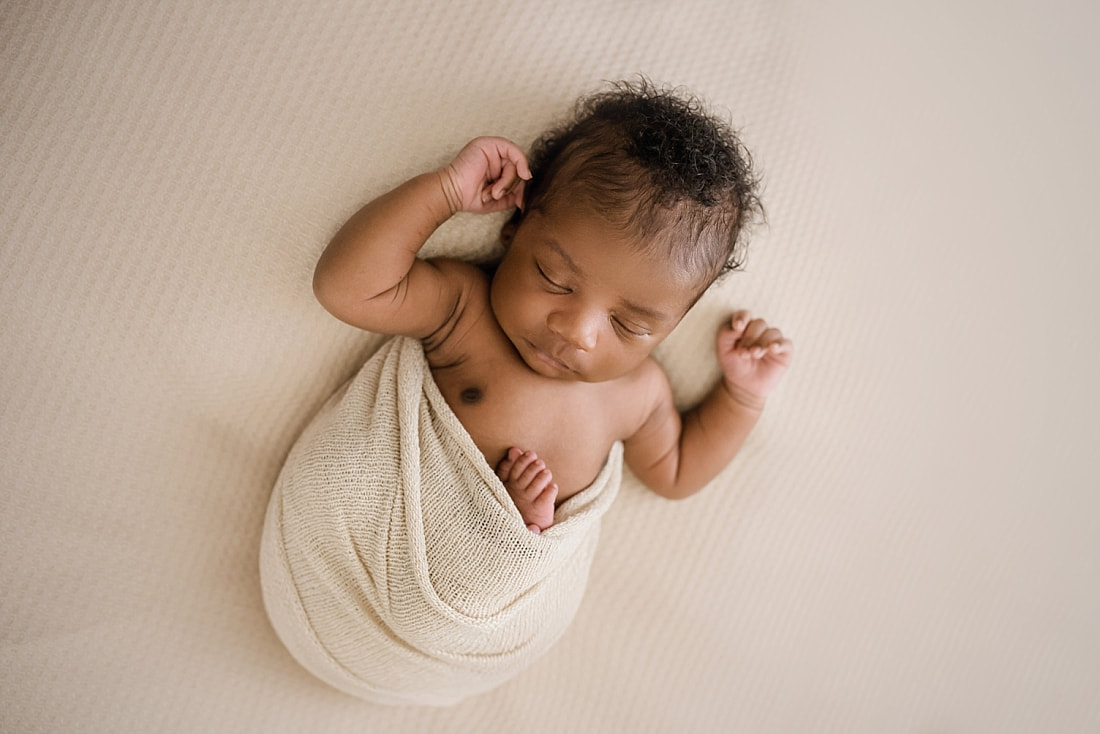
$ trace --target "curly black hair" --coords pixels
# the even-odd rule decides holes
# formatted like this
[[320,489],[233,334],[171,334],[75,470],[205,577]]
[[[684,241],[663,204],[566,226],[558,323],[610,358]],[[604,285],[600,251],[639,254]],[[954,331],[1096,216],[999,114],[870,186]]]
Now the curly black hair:
[[[528,159],[533,176],[527,185],[525,211],[546,211],[561,203],[586,206],[644,242],[647,253],[665,255],[690,276],[701,281],[704,289],[724,272],[743,267],[745,252],[744,235],[756,221],[764,221],[764,210],[758,194],[759,178],[753,169],[751,156],[732,127],[708,112],[697,98],[657,87],[643,77],[638,82],[616,82],[611,89],[578,100],[572,120],[543,134],[534,144]],[[517,223],[524,213],[517,212]]]

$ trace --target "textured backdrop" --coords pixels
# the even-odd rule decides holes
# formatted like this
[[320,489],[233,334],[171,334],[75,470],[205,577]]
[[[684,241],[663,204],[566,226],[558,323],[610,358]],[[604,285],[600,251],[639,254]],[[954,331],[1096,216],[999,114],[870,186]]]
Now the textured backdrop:
[[[16,732],[280,731],[479,732],[1039,732],[1100,731],[1100,501],[1093,467],[1097,441],[1098,186],[1097,11],[1091,3],[958,3],[586,2],[350,2],[53,2],[0,1],[0,730]],[[575,624],[549,656],[503,688],[446,711],[364,705],[313,680],[281,648],[263,613],[256,565],[260,530],[271,484],[291,442],[320,402],[376,347],[377,339],[335,322],[311,298],[311,268],[332,233],[364,201],[414,173],[442,163],[474,134],[502,134],[526,144],[582,91],[637,72],[696,91],[740,127],[765,175],[770,224],[754,237],[747,268],[710,293],[659,353],[685,406],[700,396],[716,374],[710,339],[729,309],[748,306],[781,326],[797,342],[796,364],[742,453],[710,489],[683,503],[663,502],[629,479],[607,519],[587,595]],[[430,251],[489,257],[499,219],[457,218],[436,234]]]

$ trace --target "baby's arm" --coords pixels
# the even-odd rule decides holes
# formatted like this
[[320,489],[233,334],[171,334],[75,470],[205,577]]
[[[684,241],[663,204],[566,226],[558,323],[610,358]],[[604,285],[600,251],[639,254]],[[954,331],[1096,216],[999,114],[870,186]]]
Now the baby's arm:
[[528,528],[538,534],[553,524],[554,506],[559,491],[551,472],[533,451],[525,451],[512,447],[497,467],[497,474],[504,484]]
[[647,379],[649,412],[641,428],[624,442],[625,460],[637,477],[658,494],[670,498],[681,498],[691,495],[709,483],[732,459],[761,415],[766,398],[788,367],[793,356],[793,346],[777,329],[770,327],[761,319],[751,319],[747,311],[739,311],[720,331],[717,338],[718,354],[724,376],[699,406],[681,415],[676,410],[668,383],[662,371],[654,365]]
[[426,338],[456,313],[464,282],[455,265],[418,259],[416,254],[436,228],[458,211],[487,213],[506,210],[521,204],[525,180],[531,177],[524,155],[516,145],[502,138],[478,138],[468,143],[454,160],[443,169],[419,175],[365,205],[339,230],[318,261],[314,276],[314,291],[321,304],[339,319],[365,330]]

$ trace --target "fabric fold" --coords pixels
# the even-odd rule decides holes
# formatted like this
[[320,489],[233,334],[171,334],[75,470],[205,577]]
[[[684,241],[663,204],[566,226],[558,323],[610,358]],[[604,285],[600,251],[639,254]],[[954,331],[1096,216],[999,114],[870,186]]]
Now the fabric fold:
[[557,508],[554,525],[541,534],[529,532],[506,490],[438,390],[419,341],[400,337],[388,340],[355,376],[329,399],[292,448],[274,488],[265,519],[260,561],[265,608],[278,635],[293,656],[318,678],[352,695],[379,703],[448,705],[503,683],[543,655],[569,626],[581,601],[598,540],[600,521],[617,493],[621,478],[622,446],[616,443],[594,483]]

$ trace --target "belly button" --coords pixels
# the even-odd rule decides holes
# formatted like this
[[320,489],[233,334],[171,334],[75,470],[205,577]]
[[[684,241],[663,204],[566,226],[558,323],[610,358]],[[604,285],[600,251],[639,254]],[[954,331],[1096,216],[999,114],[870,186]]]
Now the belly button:
[[463,390],[460,395],[462,402],[466,404],[474,404],[480,402],[483,396],[482,390],[477,387],[470,387]]

